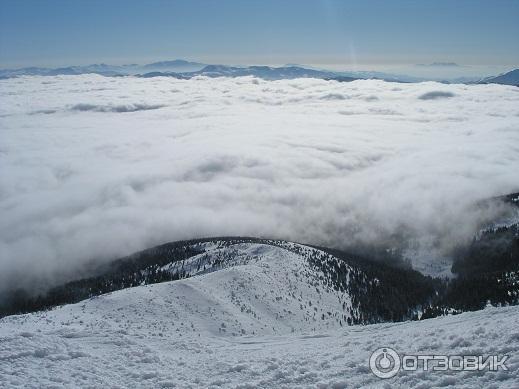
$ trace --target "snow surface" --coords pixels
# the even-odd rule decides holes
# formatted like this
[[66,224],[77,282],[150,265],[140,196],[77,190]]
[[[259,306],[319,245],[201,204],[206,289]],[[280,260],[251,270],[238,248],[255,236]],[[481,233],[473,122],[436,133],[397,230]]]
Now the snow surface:
[[[328,288],[326,282],[304,257],[289,250],[295,245],[284,248],[261,244],[244,243],[225,247],[212,243],[205,246],[207,253],[184,262],[184,269],[189,269],[193,277],[176,281],[126,289],[49,311],[3,318],[0,322],[0,387],[13,387],[182,387],[282,388],[305,387],[337,388],[352,387],[409,387],[422,388],[450,386],[462,387],[511,388],[519,386],[519,307],[488,308],[483,311],[421,321],[360,326],[346,326],[342,320],[350,302],[348,296]],[[371,373],[368,366],[369,355],[383,345],[403,353],[466,354],[509,354],[508,372],[402,372],[390,380],[381,380]],[[228,253],[238,259],[219,268],[214,263]],[[213,271],[205,273],[204,264]]]

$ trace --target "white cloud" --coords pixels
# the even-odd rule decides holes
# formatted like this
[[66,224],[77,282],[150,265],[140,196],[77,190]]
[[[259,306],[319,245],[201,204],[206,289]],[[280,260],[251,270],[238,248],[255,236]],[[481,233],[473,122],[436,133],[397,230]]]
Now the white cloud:
[[[404,231],[412,237],[429,237],[444,250],[469,238],[483,218],[489,216],[470,207],[478,200],[519,189],[519,88],[491,85],[396,84],[373,80],[344,83],[312,79],[266,81],[249,78],[228,79],[118,78],[85,75],[81,76],[29,77],[1,81],[0,128],[0,286],[7,287],[83,275],[92,261],[103,261],[170,240],[217,235],[249,235],[287,238],[309,243],[343,246],[351,243],[381,241]],[[443,98],[423,100],[423,96],[437,95],[440,90]]]

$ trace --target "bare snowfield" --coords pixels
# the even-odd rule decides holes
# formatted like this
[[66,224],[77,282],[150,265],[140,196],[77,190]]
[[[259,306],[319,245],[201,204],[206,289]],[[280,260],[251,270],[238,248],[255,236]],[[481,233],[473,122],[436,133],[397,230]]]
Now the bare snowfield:
[[448,85],[432,82],[403,84],[372,80],[360,80],[348,83],[311,79],[268,81],[252,78],[198,78],[190,79],[85,76],[23,77],[0,81],[0,289],[24,285],[53,284],[88,273],[90,262],[108,260],[168,241],[207,236],[240,235],[268,237],[339,247],[352,242],[377,243],[403,235],[412,243],[407,252],[417,269],[430,274],[449,274],[450,261],[443,256],[457,243],[470,240],[482,222],[495,216],[493,209],[482,213],[471,208],[476,201],[516,190],[519,167],[519,88],[499,85]]
[[[360,326],[345,326],[337,320],[348,310],[348,296],[326,287],[326,281],[319,278],[302,257],[282,248],[257,244],[240,244],[222,250],[232,250],[238,260],[210,273],[199,272],[188,279],[127,289],[49,311],[0,319],[0,386],[32,388],[92,387],[131,388],[137,387],[224,388],[349,388],[354,387],[411,388],[454,387],[517,388],[519,384],[519,307],[488,308],[482,311],[421,321]],[[380,347],[392,347],[398,352],[410,354],[461,355],[508,355],[507,371],[400,372],[393,378],[382,380],[371,373],[368,363],[371,353]],[[185,262],[185,268],[191,270],[198,259]],[[222,254],[215,249],[211,255]]]

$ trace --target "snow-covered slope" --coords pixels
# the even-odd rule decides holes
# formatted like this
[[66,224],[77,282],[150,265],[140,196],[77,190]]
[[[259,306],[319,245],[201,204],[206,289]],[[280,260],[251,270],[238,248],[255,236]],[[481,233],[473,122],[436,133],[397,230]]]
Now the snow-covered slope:
[[[227,335],[250,334],[274,334],[298,331],[313,331],[336,327],[346,324],[351,312],[356,312],[348,295],[332,288],[320,272],[312,268],[305,257],[283,248],[264,244],[245,243],[222,247],[212,242],[203,244],[205,252],[180,262],[173,262],[163,268],[172,272],[180,270],[194,277],[152,287],[153,292],[163,296],[165,306],[159,308],[159,312],[153,314],[160,315],[165,311],[169,317],[175,317],[177,323],[169,323],[178,331],[183,328],[179,321],[199,332]],[[134,288],[126,293],[143,293],[140,288]],[[139,297],[130,299],[137,301]]]
[[[418,316],[424,306],[429,306],[438,286],[430,279],[408,268],[388,265],[372,259],[328,248],[317,248],[288,241],[245,237],[219,237],[166,243],[116,260],[93,275],[52,288],[41,294],[31,295],[17,291],[4,295],[0,303],[0,317],[37,311],[74,303],[104,294],[128,288],[194,277],[188,284],[201,284],[201,294],[214,297],[223,290],[228,291],[232,289],[233,294],[224,296],[228,303],[237,305],[249,314],[255,315],[254,306],[260,300],[260,311],[272,301],[282,301],[286,306],[283,311],[267,312],[279,324],[282,317],[308,322],[305,328],[320,328],[314,323],[318,318],[327,325],[364,324],[385,321],[404,320]],[[242,291],[243,283],[247,283],[247,289]],[[236,299],[235,292],[241,297]]]
[[[334,290],[322,273],[312,267],[304,255],[297,254],[287,249],[265,244],[246,243],[223,246],[216,241],[199,244],[205,251],[184,261],[172,262],[162,268],[173,273],[180,271],[192,277],[172,282],[130,288],[88,300],[78,304],[66,306],[46,314],[37,314],[30,319],[38,323],[38,317],[45,317],[45,321],[54,315],[53,321],[60,323],[81,312],[81,316],[95,317],[95,312],[106,312],[106,317],[120,324],[120,329],[132,328],[135,319],[132,314],[144,314],[139,325],[152,325],[157,322],[164,323],[163,333],[180,333],[187,330],[210,335],[233,336],[247,334],[273,334],[320,330],[339,327],[346,323],[352,312],[356,312],[347,293]],[[304,250],[320,252],[305,246],[287,243],[292,248],[297,246]]]
[[[112,387],[123,388],[144,387],[217,388],[284,388],[305,387],[314,388],[381,387],[385,388],[474,387],[515,388],[519,380],[519,307],[489,308],[482,311],[422,321],[332,328],[309,332],[301,316],[291,318],[296,331],[287,331],[288,316],[284,299],[269,301],[272,282],[268,277],[249,281],[248,276],[255,265],[246,265],[187,280],[133,288],[48,312],[8,317],[0,321],[0,386],[5,387]],[[391,347],[401,353],[436,354],[505,354],[510,356],[507,372],[401,372],[390,380],[381,380],[370,372],[368,362],[371,352],[382,346]],[[256,290],[262,282],[268,282],[262,289],[266,295],[258,298],[265,306],[258,302],[251,304],[267,323],[266,327],[238,308],[241,304],[231,298],[233,291]],[[238,334],[238,328],[249,329],[250,324],[257,333]],[[218,288],[218,283],[226,283],[230,286],[228,294]],[[247,304],[255,293],[246,293],[241,302]],[[276,311],[285,317],[276,321],[271,320]],[[333,296],[323,293],[323,299],[333,301]],[[279,335],[267,335],[276,329]],[[204,280],[210,286],[201,286]]]
[[[278,245],[247,242],[233,244],[223,241],[213,240],[197,243],[200,254],[164,265],[161,270],[189,274],[191,278],[126,289],[48,311],[0,318],[0,387],[11,387],[239,387],[243,388],[264,387],[381,387],[482,386],[513,387],[519,378],[519,333],[517,329],[519,307],[491,308],[478,312],[416,322],[355,326],[344,325],[355,312],[349,293],[331,287],[329,277],[311,264],[308,258],[318,256],[321,262],[332,262],[338,259],[319,250],[295,243],[276,241]],[[371,352],[384,345],[408,353],[510,354],[509,372],[469,372],[446,374],[401,373],[389,381],[380,380],[369,371],[368,360]]]

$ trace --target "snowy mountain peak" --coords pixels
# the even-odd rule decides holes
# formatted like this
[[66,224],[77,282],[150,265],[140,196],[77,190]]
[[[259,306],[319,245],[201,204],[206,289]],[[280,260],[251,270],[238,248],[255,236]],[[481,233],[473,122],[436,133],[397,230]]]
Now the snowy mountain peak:
[[[29,386],[36,382],[44,387],[205,387],[282,388],[305,387],[341,388],[348,387],[386,387],[387,383],[374,376],[369,369],[369,354],[382,345],[413,354],[460,355],[503,353],[510,355],[509,372],[469,371],[446,375],[435,372],[427,376],[418,372],[402,372],[389,382],[396,387],[407,387],[410,381],[430,386],[465,385],[476,388],[480,382],[498,377],[505,388],[517,381],[519,371],[517,322],[519,315],[517,307],[491,308],[478,312],[414,322],[345,327],[342,320],[355,315],[355,296],[332,287],[334,277],[325,274],[308,259],[314,258],[331,267],[341,267],[348,275],[347,284],[354,282],[355,268],[342,264],[336,256],[311,247],[283,241],[247,241],[214,240],[192,242],[189,246],[195,255],[163,265],[161,271],[189,274],[189,278],[121,290],[50,311],[0,318],[0,381],[6,387]],[[165,245],[165,252],[173,247]]]
[[[162,270],[182,273],[191,277],[175,281],[121,290],[76,304],[65,306],[47,314],[46,318],[53,317],[56,322],[69,321],[78,314],[88,316],[94,312],[102,312],[122,330],[128,331],[144,324],[150,328],[161,322],[162,331],[175,334],[186,330],[215,336],[260,335],[311,332],[340,327],[350,322],[358,313],[348,294],[335,290],[321,273],[310,265],[303,254],[298,254],[288,249],[265,244],[245,243],[224,246],[214,242],[198,244],[203,252],[188,259],[163,266]],[[146,312],[145,316],[136,321],[131,312]],[[307,253],[319,254],[318,250],[301,247]],[[28,318],[38,320],[39,314]]]

